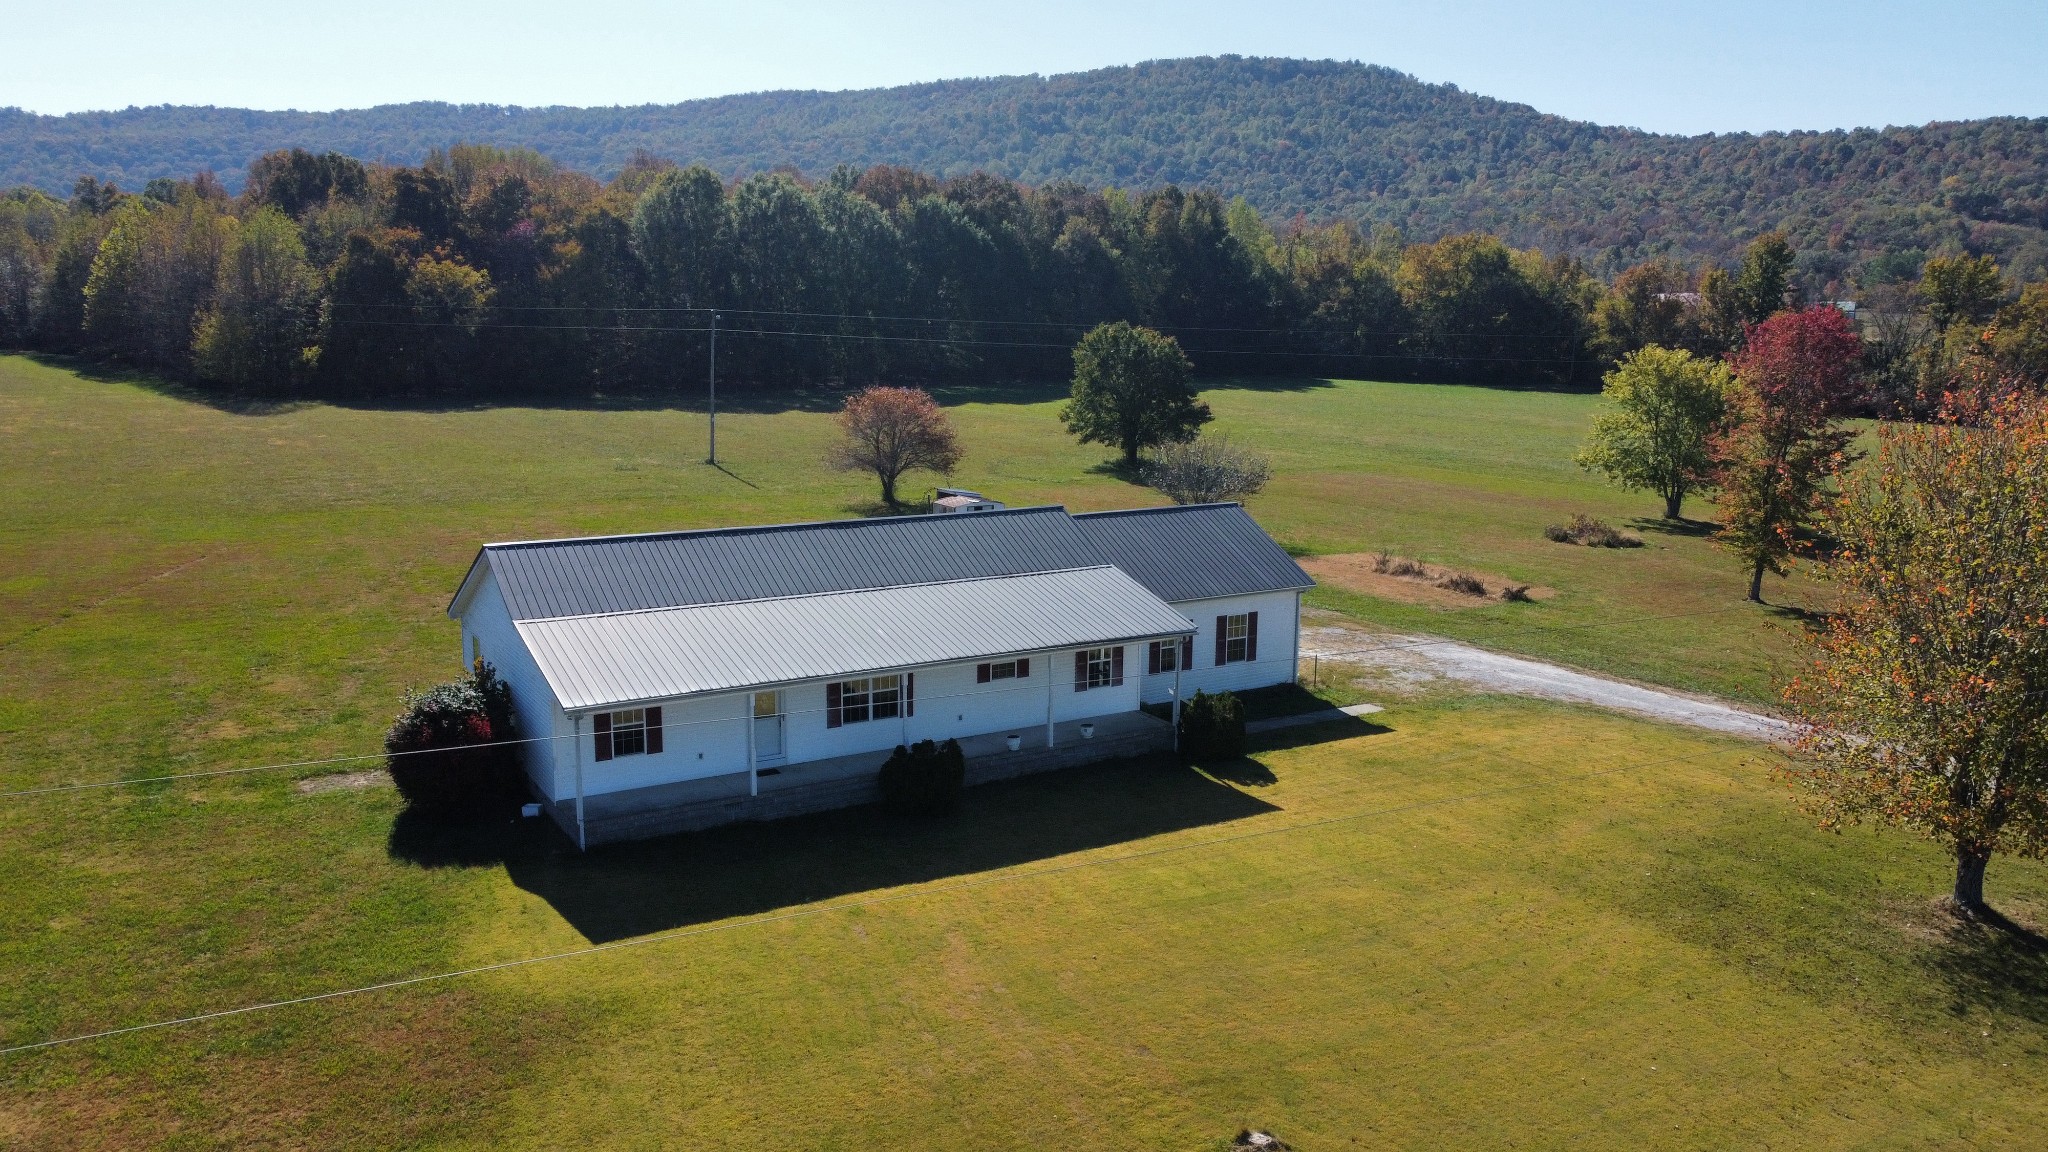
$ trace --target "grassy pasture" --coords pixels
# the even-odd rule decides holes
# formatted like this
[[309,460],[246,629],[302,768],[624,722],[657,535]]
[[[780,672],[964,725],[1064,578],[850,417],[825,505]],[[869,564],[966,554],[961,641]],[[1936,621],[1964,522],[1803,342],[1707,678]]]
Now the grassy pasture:
[[[403,819],[388,788],[300,793],[290,772],[0,803],[0,1046],[607,943],[633,946],[523,968],[0,1059],[0,1147],[664,1147],[704,1134],[764,1147],[963,1146],[1201,1148],[1247,1124],[1272,1126],[1298,1147],[2012,1147],[2048,1118],[2048,964],[1999,938],[1946,938],[1925,900],[1946,886],[1939,853],[1900,835],[1820,836],[1789,810],[1756,748],[1615,717],[1505,700],[1396,703],[1374,726],[1292,733],[1208,774],[1143,763],[991,786],[952,823],[906,828],[852,813],[576,856],[531,827],[430,836]],[[478,540],[845,515],[872,500],[869,485],[818,466],[829,418],[798,408],[721,418],[728,472],[702,465],[702,416],[667,410],[225,411],[18,358],[0,358],[0,779],[6,788],[345,753],[373,747],[400,689],[452,671],[454,629],[439,613]],[[1222,427],[1274,454],[1278,479],[1253,511],[1291,546],[1330,553],[1380,548],[1556,587],[1552,602],[1445,611],[1319,592],[1326,607],[1669,683],[1761,696],[1784,621],[1738,604],[1740,574],[1702,538],[1648,533],[1654,547],[1620,554],[1550,545],[1539,528],[1579,510],[1624,522],[1654,502],[1608,491],[1568,464],[1592,405],[1583,397],[1349,382],[1210,392]],[[1052,404],[958,397],[969,484],[1009,501],[1110,508],[1146,499],[1056,432]],[[2048,871],[1997,860],[1992,899],[2038,922],[2048,911]],[[1656,624],[1583,628],[1617,618],[1685,612]]]

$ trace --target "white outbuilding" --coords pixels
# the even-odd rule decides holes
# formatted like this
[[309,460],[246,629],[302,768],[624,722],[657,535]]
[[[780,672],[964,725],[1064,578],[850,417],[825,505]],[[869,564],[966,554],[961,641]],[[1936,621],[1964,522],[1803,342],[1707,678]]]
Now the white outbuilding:
[[1173,726],[1142,708],[1182,700],[1197,690],[1246,690],[1295,680],[1300,596],[1313,582],[1238,504],[1214,504],[1072,515],[1058,507],[494,544],[483,546],[447,610],[462,626],[464,660],[488,660],[512,689],[527,774],[544,808],[581,846],[870,801],[882,762],[899,743],[959,739],[972,783],[1169,748]]

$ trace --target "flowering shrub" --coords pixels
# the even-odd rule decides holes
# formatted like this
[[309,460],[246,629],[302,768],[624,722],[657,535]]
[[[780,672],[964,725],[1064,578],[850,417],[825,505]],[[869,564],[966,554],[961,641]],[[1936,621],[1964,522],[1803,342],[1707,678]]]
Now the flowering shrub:
[[503,743],[517,738],[509,688],[487,663],[478,660],[469,676],[405,696],[405,708],[386,735],[387,767],[401,795],[413,808],[441,815],[476,813],[515,801],[525,789],[515,745]]

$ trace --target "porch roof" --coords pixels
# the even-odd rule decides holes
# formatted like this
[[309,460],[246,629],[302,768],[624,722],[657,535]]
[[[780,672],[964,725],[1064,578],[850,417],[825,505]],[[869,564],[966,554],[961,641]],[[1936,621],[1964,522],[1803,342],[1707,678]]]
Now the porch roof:
[[1116,567],[1107,566],[740,602],[520,621],[515,624],[564,710],[579,711],[686,696],[880,672],[1007,655],[1192,634],[1192,623]]

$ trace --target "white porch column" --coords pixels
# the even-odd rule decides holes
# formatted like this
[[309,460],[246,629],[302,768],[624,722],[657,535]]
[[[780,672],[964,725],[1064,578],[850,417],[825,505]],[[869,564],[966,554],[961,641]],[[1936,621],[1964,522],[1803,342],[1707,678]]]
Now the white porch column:
[[743,722],[746,732],[747,761],[749,778],[750,796],[758,796],[758,765],[756,739],[756,693],[750,691],[743,696]]
[[1054,658],[1055,654],[1049,652],[1044,662],[1047,666],[1047,681],[1048,687],[1046,701],[1046,742],[1048,750],[1054,748],[1056,744],[1054,712],[1054,683],[1058,674],[1058,661]]
[[572,716],[572,739],[574,750],[575,809],[577,829],[577,839],[579,851],[587,850],[587,843],[585,822],[583,767],[581,755],[581,715]]
[[1176,636],[1174,640],[1176,653],[1175,681],[1172,691],[1171,714],[1171,722],[1173,730],[1173,747],[1175,752],[1179,752],[1180,744],[1179,724],[1181,713],[1181,679],[1182,675],[1181,662],[1178,656],[1181,650],[1180,640]]

